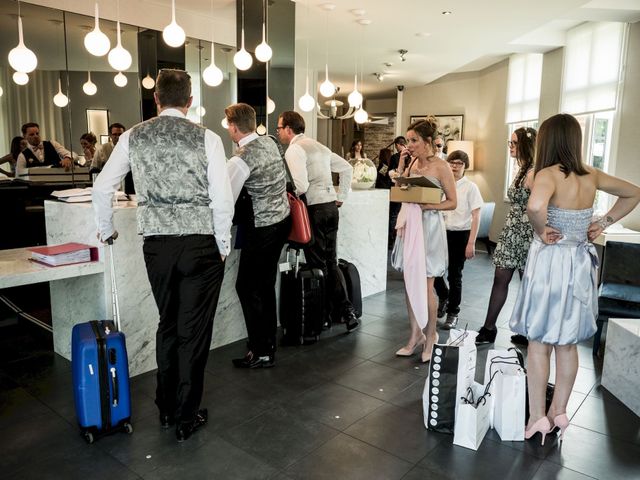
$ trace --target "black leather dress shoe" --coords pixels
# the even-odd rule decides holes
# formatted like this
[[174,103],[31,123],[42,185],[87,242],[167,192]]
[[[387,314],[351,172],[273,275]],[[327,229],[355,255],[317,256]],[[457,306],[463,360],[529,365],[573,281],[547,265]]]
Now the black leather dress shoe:
[[176,428],[176,437],[179,443],[187,439],[199,428],[207,423],[208,419],[208,409],[202,409],[197,412],[195,419],[189,422],[179,422]]
[[173,416],[165,413],[161,412],[159,416],[160,424],[163,429],[167,429],[171,427],[171,426],[175,424],[175,420]]
[[275,355],[273,354],[262,356],[255,355],[251,352],[248,352],[243,358],[233,359],[232,361],[234,366],[238,368],[269,368],[275,366]]
[[360,326],[360,324],[353,310],[348,310],[343,316],[344,321],[347,331],[347,332],[351,332],[356,329]]

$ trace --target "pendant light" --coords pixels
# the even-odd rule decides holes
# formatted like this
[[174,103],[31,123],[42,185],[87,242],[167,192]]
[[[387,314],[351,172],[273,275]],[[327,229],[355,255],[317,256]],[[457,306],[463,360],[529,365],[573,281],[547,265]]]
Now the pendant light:
[[22,20],[20,14],[20,3],[18,0],[18,28],[19,40],[18,45],[9,52],[8,56],[8,60],[11,67],[18,72],[27,73],[32,72],[37,66],[38,61],[36,56],[33,51],[32,51],[25,46],[23,36],[23,29]]
[[206,110],[202,105],[201,107],[200,105],[195,108],[195,113],[200,117],[204,117],[206,114]]
[[259,61],[267,63],[272,57],[272,51],[271,47],[267,44],[266,39],[266,27],[267,15],[266,2],[267,1],[263,0],[263,12],[262,35],[262,42],[256,47],[255,54],[256,57]]
[[1,86],[0,88],[0,96],[1,98],[3,94],[3,90]]
[[266,108],[267,114],[270,114],[274,112],[276,108],[276,105],[274,101],[269,97],[267,97]]
[[17,71],[16,73],[15,71],[12,77],[13,81],[18,85],[26,85],[29,81],[29,77],[27,73]]
[[357,108],[362,104],[363,98],[362,94],[358,91],[357,86],[357,72],[354,77],[354,89],[348,96],[348,102],[350,107]]
[[356,111],[354,115],[354,119],[358,124],[362,124],[366,122],[368,119],[368,114],[360,105],[360,108]]
[[128,82],[127,76],[122,73],[123,72],[118,72],[118,74],[114,76],[114,82],[116,86],[121,87],[121,88],[126,86]]
[[[300,109],[304,112],[309,112],[313,110],[316,106],[316,102],[314,98],[309,94],[309,39],[307,36],[306,43],[306,88],[305,93],[298,101],[298,105]],[[306,3],[306,22],[308,26],[309,11],[308,1]]]
[[[329,36],[325,35],[326,58],[325,69],[325,81],[321,84],[320,89],[320,94],[326,98],[332,97],[336,93],[336,88],[334,84],[329,80],[328,73],[328,53],[329,49],[328,44],[328,40]],[[329,31],[328,24],[328,12],[336,8],[334,4],[325,4],[322,6],[326,12],[325,19],[326,17],[326,26],[325,31],[328,32]]]
[[229,125],[226,116],[221,120],[221,125],[224,129],[228,129],[229,127]]
[[155,80],[151,77],[149,73],[147,73],[147,74],[143,79],[141,83],[144,89],[150,90],[154,88],[155,84]]
[[85,94],[90,96],[94,95],[97,91],[97,87],[95,83],[92,82],[91,77],[90,71],[88,71],[88,76],[87,80],[88,81],[83,84],[82,88]]
[[172,0],[172,19],[171,23],[166,26],[163,31],[163,38],[166,44],[172,47],[176,48],[182,46],[185,42],[186,36],[184,30],[178,25],[176,21],[175,8],[175,0]]
[[[213,87],[217,86],[221,84],[223,80],[223,74],[222,70],[215,65],[215,52],[214,33],[212,29],[211,42],[211,58],[209,66],[205,68],[202,74],[203,81],[208,85]],[[211,2],[211,15],[212,19],[211,23],[213,24],[214,8],[214,4],[213,0]]]
[[252,66],[253,60],[251,55],[246,51],[245,46],[244,14],[244,0],[242,0],[242,11],[241,34],[241,48],[234,56],[234,64],[238,70],[248,70]]
[[256,132],[257,134],[262,136],[266,134],[267,133],[266,126],[265,128],[264,124],[260,123],[256,129]]
[[59,89],[57,93],[53,98],[53,103],[57,106],[61,108],[67,106],[69,102],[69,100],[67,96],[62,92],[61,87],[61,81],[59,77],[58,81],[58,85]]
[[117,45],[108,53],[108,62],[113,69],[121,72],[127,70],[131,66],[132,60],[131,54],[122,46],[121,37],[121,31],[119,15],[119,0],[117,2]]
[[85,35],[84,44],[87,51],[91,54],[98,57],[106,55],[109,51],[111,46],[109,38],[99,29],[99,8],[97,0],[95,6],[95,26],[93,30]]

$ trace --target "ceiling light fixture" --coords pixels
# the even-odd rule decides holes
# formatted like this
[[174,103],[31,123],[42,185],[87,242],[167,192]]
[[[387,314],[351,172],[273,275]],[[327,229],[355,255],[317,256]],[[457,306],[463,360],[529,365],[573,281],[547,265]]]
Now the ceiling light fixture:
[[91,54],[98,57],[106,55],[109,51],[111,47],[110,41],[106,34],[101,31],[99,27],[99,8],[97,0],[95,6],[95,28],[85,35],[84,40],[84,44],[87,51]]
[[362,16],[366,14],[366,10],[362,9],[353,9],[349,11],[356,16]]
[[118,74],[114,76],[114,82],[116,86],[121,87],[121,88],[126,86],[128,82],[127,78],[122,72],[118,72]]
[[14,73],[12,77],[13,81],[18,85],[26,85],[29,81],[29,77],[27,73],[21,72],[14,72]]
[[19,41],[18,45],[9,52],[8,56],[8,60],[11,67],[18,72],[27,73],[32,72],[37,66],[38,61],[34,52],[27,48],[24,43],[22,21],[20,13],[20,2],[18,2],[18,27]]
[[251,54],[248,53],[245,48],[245,40],[244,17],[245,13],[244,6],[244,0],[242,0],[242,9],[241,32],[241,48],[234,56],[234,64],[238,70],[248,70],[252,66],[253,60]]
[[69,101],[68,97],[62,92],[61,87],[61,81],[59,77],[58,81],[58,85],[59,89],[57,93],[53,98],[53,103],[57,106],[61,108],[62,108],[68,105]]
[[141,82],[142,85],[144,89],[150,90],[154,88],[155,84],[155,80],[150,76],[149,72],[148,72]]
[[132,60],[131,54],[122,46],[121,37],[121,31],[119,13],[119,0],[117,2],[117,21],[116,25],[117,31],[117,45],[108,53],[108,62],[113,69],[121,72],[128,69],[131,66]]
[[82,88],[85,94],[89,96],[93,95],[97,92],[97,88],[96,84],[92,82],[91,77],[90,71],[88,71],[88,76],[87,81],[83,84]]
[[3,94],[3,90],[1,86],[0,89],[0,98]]
[[175,4],[175,0],[172,0],[172,21],[164,29],[162,35],[165,43],[171,47],[176,48],[182,46],[185,42],[186,37],[185,32],[177,23],[176,21]]
[[[328,35],[325,35],[326,62],[325,65],[325,81],[321,84],[320,88],[320,92],[324,97],[328,98],[334,95],[336,91],[335,85],[329,80],[328,73],[328,56],[329,49],[328,42]],[[328,24],[328,16],[329,12],[335,9],[335,4],[328,3],[321,6],[326,11],[325,18],[325,25],[326,23],[325,31],[328,32],[329,31]]]
[[199,117],[203,117],[206,115],[206,111],[205,107],[198,105],[200,106],[195,107],[195,112]]
[[453,13],[450,11],[444,11],[443,10],[442,15],[450,15]]
[[384,74],[382,73],[376,73],[378,72],[372,74],[377,78],[378,82],[382,82],[384,79]]
[[274,101],[269,97],[267,97],[266,107],[267,113],[268,114],[270,114],[274,112],[276,108],[276,105]]
[[267,133],[266,126],[265,128],[264,124],[260,123],[256,129],[256,132],[257,134],[262,136],[266,134]]
[[273,53],[271,47],[267,44],[266,39],[266,27],[267,17],[266,0],[263,0],[263,12],[262,35],[262,42],[256,47],[255,54],[256,57],[259,61],[267,63],[272,57]]
[[401,61],[404,62],[406,61],[405,55],[408,53],[408,50],[404,49],[401,49],[397,51],[400,55]]
[[369,25],[373,22],[369,19],[361,18],[355,21],[361,25]]
[[[309,94],[309,38],[307,35],[306,42],[306,87],[305,94],[301,96],[298,102],[299,108],[304,112],[308,112],[312,111],[315,107],[316,103],[315,99]],[[306,3],[306,22],[308,27],[309,21],[309,11],[308,0]]]
[[[213,87],[217,86],[221,84],[224,76],[222,71],[216,66],[215,61],[215,53],[214,32],[212,28],[211,41],[211,58],[210,65],[204,69],[202,73],[203,81],[208,85]],[[211,15],[213,21],[214,11],[214,1],[212,0],[211,3]]]

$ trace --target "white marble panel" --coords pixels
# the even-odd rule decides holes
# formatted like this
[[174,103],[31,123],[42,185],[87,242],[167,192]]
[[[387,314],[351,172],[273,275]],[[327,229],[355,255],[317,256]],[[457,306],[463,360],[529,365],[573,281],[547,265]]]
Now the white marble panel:
[[347,199],[339,210],[340,214],[337,247],[338,256],[355,264],[359,272],[363,297],[371,295],[386,290],[388,241],[389,190],[381,189],[372,189],[368,190],[355,190],[350,193]]
[[640,416],[640,358],[640,318],[636,319],[610,319],[608,324],[605,353],[601,384],[637,415]]

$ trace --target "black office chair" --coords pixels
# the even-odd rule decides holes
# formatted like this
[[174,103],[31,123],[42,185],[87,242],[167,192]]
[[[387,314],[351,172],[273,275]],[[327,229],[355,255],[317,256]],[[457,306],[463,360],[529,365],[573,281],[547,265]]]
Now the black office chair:
[[597,322],[597,331],[594,337],[593,348],[593,355],[598,356],[604,323],[610,318],[638,318],[640,323],[640,244],[609,241],[605,245],[600,289],[598,302],[599,306],[599,312]]

